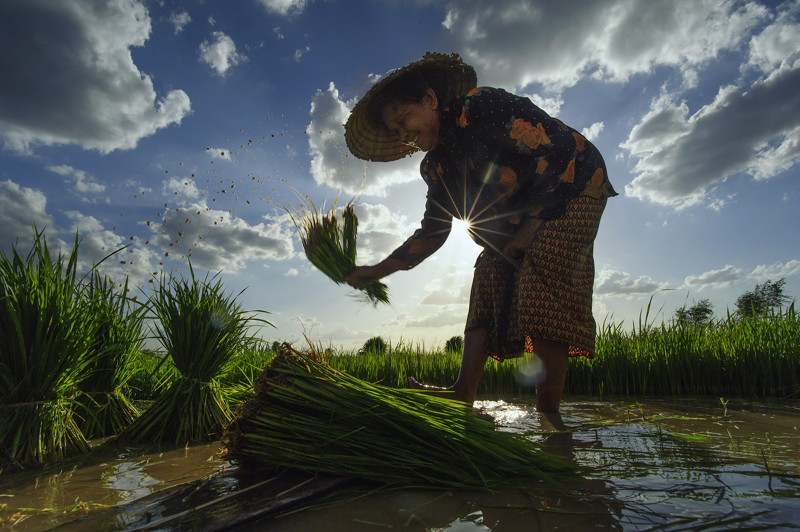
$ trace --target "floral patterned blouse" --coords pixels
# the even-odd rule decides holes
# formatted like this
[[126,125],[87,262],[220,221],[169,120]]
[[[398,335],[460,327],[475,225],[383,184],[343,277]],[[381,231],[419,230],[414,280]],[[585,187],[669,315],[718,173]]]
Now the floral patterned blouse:
[[599,151],[580,133],[548,115],[529,100],[495,88],[479,87],[451,103],[450,107],[443,110],[440,126],[441,144],[426,155],[419,168],[428,188],[425,212],[419,229],[389,256],[407,262],[407,268],[413,268],[444,244],[450,231],[453,217],[469,221],[473,240],[486,249],[498,251],[524,218],[529,216],[549,220],[563,215],[569,200],[581,196],[603,199],[617,195],[607,177],[605,164]]

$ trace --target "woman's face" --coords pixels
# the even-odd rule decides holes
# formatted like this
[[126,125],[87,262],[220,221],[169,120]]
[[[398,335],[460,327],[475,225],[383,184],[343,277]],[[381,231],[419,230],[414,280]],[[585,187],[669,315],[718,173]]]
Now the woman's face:
[[389,102],[382,108],[382,118],[385,126],[400,138],[402,142],[423,151],[429,151],[437,147],[440,142],[439,130],[440,126],[437,98],[433,90],[429,89],[420,103],[409,103]]

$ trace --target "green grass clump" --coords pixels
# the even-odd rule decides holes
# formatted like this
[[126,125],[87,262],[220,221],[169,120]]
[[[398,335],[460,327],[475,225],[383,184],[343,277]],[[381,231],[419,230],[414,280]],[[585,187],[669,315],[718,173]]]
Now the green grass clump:
[[[341,220],[337,219],[334,207],[324,214],[317,210],[313,203],[308,200],[300,210],[291,215],[299,234],[306,256],[314,266],[337,284],[346,283],[345,279],[356,266],[356,242],[358,221],[352,204],[348,203],[341,211]],[[363,281],[363,299],[375,306],[379,303],[389,304],[388,290],[385,284],[377,280]]]
[[45,463],[88,450],[88,444],[76,422],[73,399],[84,368],[89,363],[88,350],[94,319],[81,302],[81,291],[77,276],[77,237],[71,253],[52,256],[42,233],[36,231],[32,250],[24,258],[14,247],[10,256],[0,251],[0,462],[7,462],[19,467]]
[[532,442],[517,434],[495,431],[493,423],[476,416],[470,405],[449,399],[429,396],[417,390],[397,389],[370,383],[335,370],[312,355],[304,355],[286,346],[257,379],[254,398],[241,406],[223,439],[228,448],[228,457],[264,468],[285,468],[359,478],[397,486],[437,486],[457,488],[489,488],[521,482],[528,483],[538,480],[553,480],[561,474],[574,471],[576,467],[538,449]]
[[227,389],[220,385],[218,378],[225,368],[249,339],[248,331],[252,322],[270,323],[246,314],[236,300],[224,293],[221,281],[212,279],[198,280],[190,266],[191,279],[163,278],[150,302],[155,316],[155,335],[179,374],[138,418],[119,434],[119,439],[141,442],[167,442],[177,444],[211,441],[218,437],[231,418]]
[[139,411],[124,392],[124,387],[134,373],[133,357],[141,350],[145,336],[143,321],[147,308],[127,296],[128,288],[127,278],[120,290],[116,289],[110,280],[93,270],[84,291],[83,304],[94,319],[94,326],[89,337],[90,363],[85,367],[84,374],[78,385],[80,393],[77,398],[77,412],[81,418],[79,424],[85,437],[102,437],[115,435],[126,427],[139,415]]

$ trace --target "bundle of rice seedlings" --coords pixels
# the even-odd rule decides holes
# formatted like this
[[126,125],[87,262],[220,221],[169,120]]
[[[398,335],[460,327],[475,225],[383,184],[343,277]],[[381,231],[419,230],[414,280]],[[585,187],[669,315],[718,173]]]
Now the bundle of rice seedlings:
[[77,398],[78,407],[76,411],[81,418],[79,423],[85,437],[103,437],[117,434],[139,416],[140,412],[132,403],[124,392],[124,387],[135,371],[133,357],[141,350],[144,339],[143,321],[147,307],[128,297],[128,279],[118,291],[108,278],[93,270],[84,291],[84,304],[96,318],[89,345],[91,363],[85,368],[85,375],[78,385],[81,393]]
[[[297,210],[294,214],[290,213],[297,229],[306,255],[310,262],[329,278],[338,284],[346,283],[345,279],[356,266],[356,242],[358,221],[352,203],[345,204],[341,212],[341,220],[337,219],[335,206],[323,215],[310,200],[305,200],[301,209]],[[364,300],[375,306],[379,303],[389,304],[388,290],[385,284],[377,280],[370,280],[363,283]]]
[[92,327],[92,316],[80,301],[80,284],[76,276],[78,240],[68,255],[59,252],[55,258],[51,255],[43,234],[35,230],[34,242],[31,250],[25,258],[13,247],[10,256],[0,251],[0,461],[20,467],[54,461],[69,455],[88,451],[88,445],[76,422],[73,409],[73,398],[84,367],[87,363],[88,334]]
[[225,294],[220,280],[206,277],[203,281],[197,279],[190,264],[191,280],[163,278],[150,301],[155,316],[155,336],[180,374],[135,421],[126,427],[118,436],[119,440],[184,444],[191,442],[206,442],[218,438],[232,416],[226,391],[217,380],[226,365],[239,353],[250,338],[248,332],[253,322],[270,323],[243,312],[235,298]]
[[293,469],[359,478],[397,486],[437,486],[457,488],[489,488],[556,478],[559,473],[573,472],[576,466],[545,453],[521,435],[495,431],[493,423],[477,417],[470,405],[408,389],[395,389],[363,381],[335,370],[325,364],[285,346],[256,380],[254,398],[239,407],[235,418],[223,436],[229,458],[251,467],[270,469]]

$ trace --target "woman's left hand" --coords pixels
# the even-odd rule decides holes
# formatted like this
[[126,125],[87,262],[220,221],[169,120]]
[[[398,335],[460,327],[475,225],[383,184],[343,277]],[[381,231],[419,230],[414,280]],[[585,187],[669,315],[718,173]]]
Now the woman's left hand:
[[523,221],[515,234],[507,241],[503,247],[503,253],[514,259],[520,259],[535,239],[536,235],[543,221],[542,219],[529,217]]

